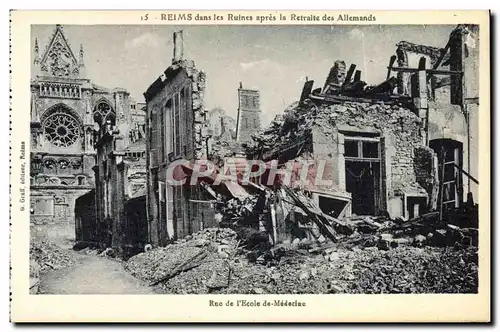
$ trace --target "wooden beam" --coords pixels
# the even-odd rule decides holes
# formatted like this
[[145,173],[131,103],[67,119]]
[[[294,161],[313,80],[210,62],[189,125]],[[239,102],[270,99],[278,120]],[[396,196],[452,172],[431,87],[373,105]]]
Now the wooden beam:
[[440,56],[434,65],[432,69],[437,69],[441,63],[448,50],[450,46],[450,39],[449,39],[445,47],[442,51]]
[[462,76],[463,75],[463,71],[451,71],[441,70],[429,69],[428,68],[427,73],[437,75],[458,75]]
[[[452,71],[442,70],[428,69],[425,71],[429,74],[442,75],[463,75],[463,71]],[[393,71],[402,72],[407,72],[414,73],[420,71],[420,69],[416,68],[395,67],[394,67],[392,69]]]
[[343,83],[343,85],[350,83],[352,76],[355,70],[356,66],[355,64],[351,64],[348,71],[346,75],[346,77]]
[[442,146],[440,155],[441,173],[438,175],[440,176],[439,183],[439,204],[438,202],[439,210],[439,221],[442,221],[443,213],[443,204],[444,198],[443,200],[444,189],[444,185],[445,165],[445,161],[446,153],[443,147]]
[[479,185],[479,184],[478,180],[474,178],[474,177],[464,170],[459,167],[456,163],[453,163],[453,164],[459,171],[465,175],[471,180],[475,183]]
[[308,98],[309,95],[311,94],[314,82],[313,80],[307,80],[304,84],[301,95],[300,100],[301,101],[302,101]]
[[356,70],[354,77],[354,80],[352,81],[357,82],[361,80],[361,72],[360,70]]
[[397,58],[396,55],[392,55],[390,59],[386,80],[388,80],[390,77],[391,71],[394,64]]

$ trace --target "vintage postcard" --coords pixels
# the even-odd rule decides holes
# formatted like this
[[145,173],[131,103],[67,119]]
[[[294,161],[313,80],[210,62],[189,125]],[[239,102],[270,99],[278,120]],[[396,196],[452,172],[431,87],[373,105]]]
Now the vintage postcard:
[[490,322],[490,34],[489,11],[313,11],[11,11],[11,186],[11,319],[15,322]]

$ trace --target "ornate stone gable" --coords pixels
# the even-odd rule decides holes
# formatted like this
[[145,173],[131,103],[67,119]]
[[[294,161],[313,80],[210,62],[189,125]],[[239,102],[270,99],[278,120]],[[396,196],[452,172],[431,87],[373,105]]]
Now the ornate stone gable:
[[42,74],[46,74],[47,76],[62,77],[79,77],[79,64],[70,47],[63,33],[63,28],[59,25],[57,25],[54,33],[49,44],[48,45],[42,58],[40,65]]

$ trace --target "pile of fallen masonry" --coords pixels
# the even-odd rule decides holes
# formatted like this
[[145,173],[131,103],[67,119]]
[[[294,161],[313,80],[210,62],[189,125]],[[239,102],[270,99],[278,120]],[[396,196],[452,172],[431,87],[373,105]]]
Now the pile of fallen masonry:
[[[303,293],[315,294],[338,293],[477,293],[478,281],[478,260],[477,247],[460,245],[457,241],[452,247],[432,247],[427,238],[421,242],[401,243],[397,245],[379,246],[380,242],[358,241],[361,233],[355,232],[334,243],[330,242],[318,243],[303,239],[271,247],[265,244],[265,237],[257,233],[240,237],[235,231],[225,228],[212,228],[196,233],[165,247],[157,248],[133,257],[125,264],[125,268],[133,275],[148,282],[163,293],[190,294],[219,293],[232,294],[280,294]],[[260,250],[256,250],[256,241],[261,241]]]
[[[351,102],[347,101],[340,104],[318,106],[307,100],[301,103],[295,102],[285,110],[283,115],[278,115],[266,129],[252,136],[254,143],[246,151],[251,154],[255,154],[262,149],[277,148],[296,138],[300,137],[309,132],[313,124],[318,124],[326,135],[331,134],[336,125],[345,124],[362,129],[373,128],[383,131],[389,130],[394,133],[400,133],[395,142],[397,149],[399,144],[420,144],[418,128],[421,121],[412,111],[402,105],[379,102],[370,103],[366,102]],[[397,125],[398,130],[390,130]]]
[[75,258],[67,251],[54,244],[44,240],[36,239],[31,239],[30,246],[30,273],[36,276],[37,272],[44,272],[48,270],[55,270],[65,268],[74,265],[76,262]]

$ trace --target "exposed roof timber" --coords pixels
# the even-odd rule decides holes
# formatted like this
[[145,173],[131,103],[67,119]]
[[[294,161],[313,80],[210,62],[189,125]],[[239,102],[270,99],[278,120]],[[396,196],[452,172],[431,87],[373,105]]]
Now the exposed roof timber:
[[389,63],[388,71],[387,73],[386,80],[388,80],[390,78],[391,70],[397,58],[396,55],[392,55],[394,56],[391,56]]
[[441,54],[439,58],[436,61],[433,66],[433,69],[437,69],[440,65],[444,58],[447,53],[447,52],[450,47],[450,39],[449,39],[444,49],[441,50]]
[[429,46],[416,44],[406,41],[402,41],[395,45],[405,51],[410,52],[426,55],[436,59],[439,57],[441,49],[436,47]]
[[[450,57],[445,55],[447,55],[446,46],[445,48],[441,48],[424,45],[415,44],[410,42],[402,41],[395,45],[400,49],[404,51],[429,56],[431,59],[431,63],[433,66],[437,63],[442,63],[444,59],[445,63]],[[433,68],[436,69],[437,67]],[[444,56],[443,54],[444,51]]]
[[351,64],[348,71],[344,81],[343,84],[344,85],[345,85],[351,82],[352,76],[355,70],[356,66],[355,64]]
[[[463,75],[463,71],[451,71],[445,70],[429,69],[425,69],[426,72],[430,74],[441,75]],[[412,73],[422,71],[421,69],[415,68],[397,67],[393,67],[391,70],[398,72],[408,72]],[[390,68],[389,66],[388,69]]]

